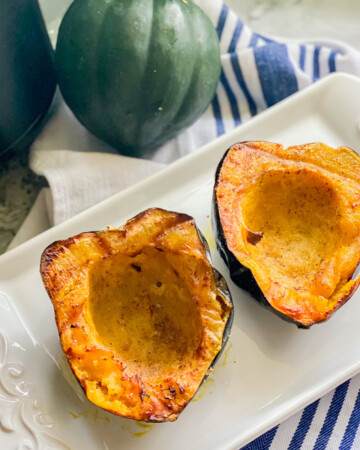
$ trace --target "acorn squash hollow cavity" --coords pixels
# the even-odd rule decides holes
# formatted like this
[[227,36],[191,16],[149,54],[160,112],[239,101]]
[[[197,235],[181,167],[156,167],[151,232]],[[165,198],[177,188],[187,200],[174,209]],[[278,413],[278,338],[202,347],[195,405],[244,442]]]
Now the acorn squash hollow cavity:
[[223,277],[211,266],[207,244],[191,217],[159,209],[150,209],[129,220],[122,228],[110,228],[103,231],[84,233],[51,245],[44,251],[41,261],[41,273],[44,284],[54,306],[57,326],[65,354],[75,375],[91,401],[106,410],[125,417],[146,421],[159,422],[175,420],[194,395],[218,357],[229,336],[233,316],[231,297]]
[[218,248],[229,269],[234,282],[251,293],[256,300],[283,318],[306,328],[327,319],[349,299],[359,285],[360,278],[352,279],[360,259],[360,157],[351,149],[343,147],[337,149],[318,143],[286,148],[279,144],[264,142],[244,142],[232,146],[225,154],[217,169],[213,202],[213,224]]

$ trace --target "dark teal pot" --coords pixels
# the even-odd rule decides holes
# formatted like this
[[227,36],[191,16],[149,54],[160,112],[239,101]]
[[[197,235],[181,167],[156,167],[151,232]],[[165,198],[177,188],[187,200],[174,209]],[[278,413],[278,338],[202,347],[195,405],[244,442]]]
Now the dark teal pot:
[[0,0],[0,158],[10,149],[14,150],[21,149],[29,145],[39,132],[42,123],[54,95],[56,80],[53,62],[53,53],[37,0]]

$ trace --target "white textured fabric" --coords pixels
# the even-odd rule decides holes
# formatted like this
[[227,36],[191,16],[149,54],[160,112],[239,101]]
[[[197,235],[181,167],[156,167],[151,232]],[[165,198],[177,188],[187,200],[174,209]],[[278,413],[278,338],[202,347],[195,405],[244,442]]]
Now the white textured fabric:
[[47,200],[49,215],[52,225],[60,223],[117,192],[143,179],[161,169],[163,165],[152,161],[138,160],[134,158],[120,157],[116,155],[96,152],[84,153],[65,150],[57,150],[50,153],[44,150],[40,150],[32,155],[31,166],[36,173],[45,176],[49,183],[52,198]]
[[62,99],[58,91],[50,113],[47,124],[33,146],[30,156],[30,166],[36,173],[45,177],[48,181],[50,188],[47,198],[48,211],[51,225],[55,225],[64,221],[106,198],[154,173],[162,168],[163,164],[150,161],[120,156],[110,147],[89,133],[76,119]]

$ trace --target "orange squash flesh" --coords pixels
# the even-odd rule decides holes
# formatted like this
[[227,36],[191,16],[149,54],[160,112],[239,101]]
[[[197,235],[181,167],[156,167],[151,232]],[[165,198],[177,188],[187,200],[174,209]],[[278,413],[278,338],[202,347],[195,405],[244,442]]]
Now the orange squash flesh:
[[264,142],[243,142],[235,145],[229,149],[219,167],[215,193],[221,228],[228,249],[242,266],[249,269],[267,301],[272,308],[304,327],[324,321],[349,299],[359,284],[360,278],[351,279],[359,262],[360,254],[360,157],[351,149],[344,147],[334,149],[319,143],[286,148],[279,144]]
[[90,401],[111,412],[132,419],[155,422],[174,421],[191,399],[207,374],[210,366],[222,348],[225,330],[228,325],[232,307],[231,302],[223,291],[218,290],[213,270],[192,217],[157,209],[150,209],[130,220],[121,228],[81,234],[66,240],[55,242],[44,251],[41,262],[41,276],[54,306],[57,325],[63,348],[72,369]]

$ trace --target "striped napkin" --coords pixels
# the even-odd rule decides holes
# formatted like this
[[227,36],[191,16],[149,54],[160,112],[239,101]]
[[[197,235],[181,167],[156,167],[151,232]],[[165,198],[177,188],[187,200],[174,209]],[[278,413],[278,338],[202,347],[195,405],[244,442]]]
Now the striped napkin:
[[[111,149],[89,134],[76,120],[61,99],[53,110],[48,123],[32,148],[30,162],[34,171],[47,177],[51,193],[49,212],[52,223],[58,223],[155,171],[172,161],[192,151],[254,116],[260,112],[334,71],[342,71],[360,75],[360,53],[353,48],[340,42],[328,40],[316,40],[301,41],[273,38],[252,32],[221,0],[197,0],[197,4],[206,12],[216,27],[220,39],[222,56],[222,73],[216,95],[208,109],[199,121],[180,136],[157,150],[152,161],[138,160],[117,155]],[[360,375],[347,382],[246,446],[245,449],[339,449],[360,449]]]

